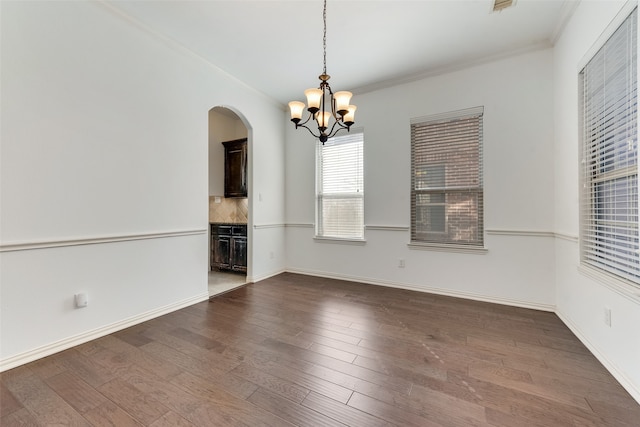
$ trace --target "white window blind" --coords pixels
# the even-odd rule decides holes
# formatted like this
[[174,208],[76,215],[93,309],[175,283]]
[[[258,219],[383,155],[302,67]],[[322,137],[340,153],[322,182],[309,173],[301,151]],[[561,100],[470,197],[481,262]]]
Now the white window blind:
[[411,124],[411,243],[433,243],[447,245],[483,246],[482,125],[483,110],[482,107],[430,117],[414,119]]
[[316,156],[316,204],[317,208],[316,233],[318,237],[323,237],[353,239],[364,239],[364,233],[363,144],[363,132],[353,132],[331,138],[323,144],[318,141]]
[[581,262],[636,283],[640,283],[640,269],[638,223],[637,72],[637,8],[621,25],[587,64],[581,73],[582,93],[582,160],[582,185],[580,213]]

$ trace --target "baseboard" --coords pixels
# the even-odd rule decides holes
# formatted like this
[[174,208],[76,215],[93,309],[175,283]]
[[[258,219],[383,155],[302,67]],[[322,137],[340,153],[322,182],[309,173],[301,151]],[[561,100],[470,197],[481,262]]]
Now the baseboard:
[[582,332],[578,326],[560,312],[556,310],[556,314],[561,320],[572,332],[604,366],[633,398],[640,404],[640,389],[618,368],[616,364],[606,357]]
[[206,293],[172,304],[149,311],[112,324],[108,325],[67,338],[2,360],[0,360],[0,372],[14,368],[87,342],[155,318],[203,301],[207,301],[209,297],[208,292]]
[[247,282],[250,283],[255,283],[278,275],[286,272],[288,271],[284,269],[280,269],[275,271],[264,274],[259,276],[255,276],[247,277]]
[[555,306],[547,304],[533,303],[528,301],[516,300],[466,292],[455,291],[427,286],[416,286],[408,284],[355,276],[349,276],[317,271],[290,268],[285,271],[293,273],[356,282],[415,291],[467,299],[510,306],[550,312],[555,312]]

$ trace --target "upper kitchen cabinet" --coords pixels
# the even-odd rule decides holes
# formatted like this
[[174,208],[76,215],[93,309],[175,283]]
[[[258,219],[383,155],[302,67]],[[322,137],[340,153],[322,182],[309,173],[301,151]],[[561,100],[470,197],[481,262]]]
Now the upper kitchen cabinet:
[[247,197],[247,138],[222,142],[225,148],[225,183],[224,198],[243,197]]

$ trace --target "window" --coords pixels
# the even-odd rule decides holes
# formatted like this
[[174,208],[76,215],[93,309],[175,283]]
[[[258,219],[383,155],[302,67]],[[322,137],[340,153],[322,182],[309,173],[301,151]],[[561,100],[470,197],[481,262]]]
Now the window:
[[589,266],[635,283],[640,283],[640,273],[638,219],[637,74],[637,10],[634,10],[581,71],[581,126],[582,132],[581,151],[581,180],[582,185],[580,209],[580,248],[582,264]]
[[364,239],[363,147],[363,132],[353,132],[331,138],[324,144],[317,142],[316,163],[317,176],[316,181],[316,233],[318,237],[353,239]]
[[411,242],[452,246],[483,247],[483,198],[482,175],[482,127],[483,107],[411,120]]

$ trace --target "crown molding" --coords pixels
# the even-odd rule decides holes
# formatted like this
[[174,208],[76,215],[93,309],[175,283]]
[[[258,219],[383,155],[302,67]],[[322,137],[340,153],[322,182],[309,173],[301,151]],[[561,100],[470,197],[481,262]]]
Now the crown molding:
[[528,53],[547,49],[553,46],[549,40],[542,42],[533,44],[526,47],[517,49],[467,61],[462,61],[442,67],[438,67],[432,69],[388,79],[370,84],[357,87],[351,89],[352,92],[359,95],[404,84],[410,83],[428,78],[466,69],[476,66],[482,65],[500,60],[518,56]]

